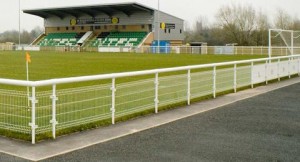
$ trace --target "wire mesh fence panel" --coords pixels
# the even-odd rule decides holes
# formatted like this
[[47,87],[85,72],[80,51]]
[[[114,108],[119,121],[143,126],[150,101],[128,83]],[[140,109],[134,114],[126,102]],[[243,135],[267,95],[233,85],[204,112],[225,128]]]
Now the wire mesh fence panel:
[[251,66],[240,66],[242,67],[237,67],[237,88],[238,88],[251,85]]
[[52,102],[50,96],[51,98],[52,92],[50,91],[42,91],[36,93],[36,98],[38,102],[36,104],[36,125],[38,125],[38,129],[37,127],[36,132],[38,134],[42,133],[51,132],[51,126],[52,126],[50,122],[52,118]]
[[187,100],[187,74],[183,74],[179,75],[176,75],[164,77],[160,77],[159,80],[159,92],[158,90],[159,98],[158,96],[159,102],[159,106],[164,106],[170,104],[178,103]]
[[144,111],[144,110],[153,109],[154,111],[154,98],[155,92],[154,83],[154,79],[146,79],[144,80],[136,81],[127,83],[117,84],[116,91],[116,117],[118,117]]
[[229,90],[232,90],[234,86],[234,69],[232,68],[228,68],[224,69],[218,69],[216,72],[216,92],[221,92]]
[[75,126],[78,126],[111,118],[111,110],[110,112],[111,104],[111,89],[110,91],[111,86],[109,83],[104,85],[100,85],[81,87],[69,89],[61,90],[57,90],[57,96],[58,98],[56,108],[56,119],[58,123],[57,128],[58,130]]
[[16,91],[0,89],[0,129],[7,130],[14,132],[29,134],[31,133],[31,127],[28,125],[31,121],[31,112],[30,101],[29,101],[27,93],[22,91]]
[[208,70],[210,71],[201,72],[197,72],[191,73],[191,98],[195,98],[202,97],[207,95],[211,95],[213,92],[212,87],[213,89],[213,74],[212,70]]

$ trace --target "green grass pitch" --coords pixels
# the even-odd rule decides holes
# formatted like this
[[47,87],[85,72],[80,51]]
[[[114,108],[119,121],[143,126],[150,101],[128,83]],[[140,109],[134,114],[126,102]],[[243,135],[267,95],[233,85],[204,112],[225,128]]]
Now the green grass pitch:
[[[32,62],[29,65],[29,72],[30,80],[34,81],[37,80],[43,80],[55,78],[59,78],[103,74],[153,69],[191,65],[204,64],[230,61],[260,58],[264,56],[258,55],[209,55],[187,54],[141,54],[107,53],[97,53],[85,52],[78,53],[66,52],[68,53],[60,52],[30,52]],[[13,51],[15,52],[0,51],[0,78],[4,78],[26,80],[25,51]]]

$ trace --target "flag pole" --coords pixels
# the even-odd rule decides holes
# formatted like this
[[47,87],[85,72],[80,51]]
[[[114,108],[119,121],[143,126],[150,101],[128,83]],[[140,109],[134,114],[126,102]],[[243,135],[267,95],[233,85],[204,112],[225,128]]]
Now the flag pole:
[[[29,53],[26,52],[26,80],[29,81],[29,63],[31,60],[30,61],[30,57]],[[27,90],[28,104],[28,108],[30,105],[30,97],[29,86],[27,86]]]
[[21,41],[21,10],[20,12],[21,8],[21,4],[20,0],[19,1],[19,5],[18,3],[19,7],[18,9],[19,9],[18,13],[19,11],[19,47],[20,49]]
[[158,24],[157,29],[158,27],[158,34],[157,32],[158,39],[157,37],[158,41],[158,53],[160,53],[160,0],[158,0],[158,13],[157,18]]

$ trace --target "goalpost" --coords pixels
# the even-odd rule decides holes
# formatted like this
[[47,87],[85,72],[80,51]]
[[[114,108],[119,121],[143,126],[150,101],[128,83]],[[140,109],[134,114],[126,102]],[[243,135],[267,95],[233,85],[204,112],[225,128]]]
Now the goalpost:
[[279,29],[269,29],[269,41],[268,54],[270,58],[275,55],[276,56],[289,55],[293,55],[296,53],[300,54],[300,31],[287,30]]

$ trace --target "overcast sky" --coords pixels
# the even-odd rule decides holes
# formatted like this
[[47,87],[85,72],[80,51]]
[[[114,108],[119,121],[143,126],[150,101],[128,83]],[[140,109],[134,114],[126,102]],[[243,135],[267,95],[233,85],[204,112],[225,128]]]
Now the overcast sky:
[[[300,0],[233,0],[160,0],[160,9],[165,12],[169,13],[176,16],[188,21],[190,24],[200,16],[204,16],[208,18],[208,21],[213,22],[215,16],[218,9],[224,5],[231,4],[249,4],[254,6],[258,10],[264,11],[271,17],[276,14],[276,10],[279,8],[285,9],[288,13],[294,17],[300,17]],[[38,8],[57,7],[100,4],[105,3],[132,2],[136,2],[144,4],[149,6],[153,8],[157,8],[158,0],[21,0],[21,9],[33,9]],[[18,30],[18,0],[11,0],[3,2],[0,7],[0,21],[1,19],[0,32],[14,29]],[[43,26],[43,19],[36,16],[32,16],[21,12],[21,29],[31,30],[36,26]]]

